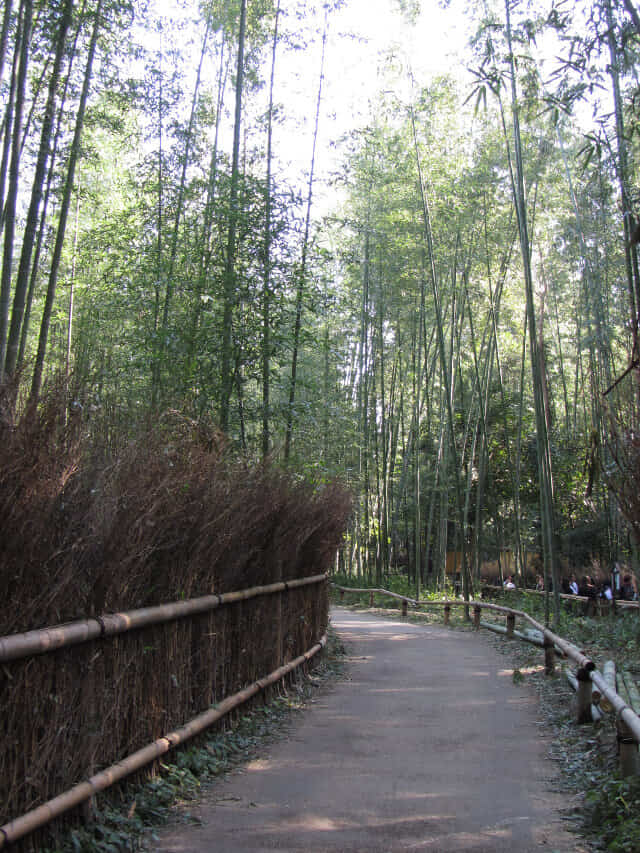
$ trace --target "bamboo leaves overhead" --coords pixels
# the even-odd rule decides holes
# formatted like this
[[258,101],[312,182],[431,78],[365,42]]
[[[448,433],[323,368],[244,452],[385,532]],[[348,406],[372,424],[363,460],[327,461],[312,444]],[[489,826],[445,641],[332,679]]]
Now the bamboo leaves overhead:
[[[331,34],[341,3],[214,2],[190,6],[183,18],[152,5],[143,13],[122,0],[60,0],[50,3],[6,2],[0,22],[0,199],[1,203],[0,354],[3,374],[34,398],[57,371],[78,391],[74,403],[107,445],[147,418],[178,408],[195,421],[209,418],[226,433],[232,446],[251,456],[272,456],[316,479],[341,474],[358,496],[344,564],[377,578],[395,568],[408,572],[416,589],[459,575],[468,594],[490,564],[522,574],[545,570],[557,588],[565,541],[592,527],[601,564],[632,547],[602,479],[615,460],[607,451],[608,407],[632,421],[640,278],[633,227],[640,218],[635,7],[596,0],[571,14],[570,2],[537,9],[504,0],[469,3],[471,80],[411,78],[396,54],[380,64],[380,86],[365,120],[330,146],[343,157],[328,176],[326,146],[333,127],[325,81],[336,75],[341,61]],[[293,125],[292,57],[308,76],[302,119]],[[592,120],[586,135],[574,116],[588,101]],[[303,180],[283,166],[295,146]],[[541,47],[550,39],[559,58],[551,69]],[[416,23],[421,10],[411,2],[403,12]]]

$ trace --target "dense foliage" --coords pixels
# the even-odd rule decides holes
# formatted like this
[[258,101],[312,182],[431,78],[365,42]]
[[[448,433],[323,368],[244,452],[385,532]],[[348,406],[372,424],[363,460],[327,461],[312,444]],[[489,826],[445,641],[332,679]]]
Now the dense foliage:
[[[126,0],[93,0],[80,6],[70,0],[6,2],[0,36],[2,275],[0,286],[0,362],[4,375],[35,405],[45,380],[61,373],[86,391],[79,400],[95,445],[112,452],[170,409],[187,421],[216,423],[233,449],[255,459],[271,456],[316,481],[343,476],[358,497],[341,568],[374,577],[399,567],[416,585],[442,583],[447,562],[461,571],[466,592],[489,567],[557,576],[569,565],[606,574],[615,560],[637,565],[636,427],[637,393],[637,322],[640,288],[635,227],[640,211],[637,162],[639,20],[633,2],[549,0],[544,3],[480,0],[469,5],[468,73],[416,81],[395,53],[385,57],[368,123],[343,138],[333,206],[320,221],[315,211],[316,161],[324,80],[340,62],[325,53],[327,29],[343,4],[215,1],[168,9]],[[307,127],[294,128],[291,82],[281,70],[295,56],[312,84],[306,94]],[[303,176],[285,168],[291,138],[309,145]]]

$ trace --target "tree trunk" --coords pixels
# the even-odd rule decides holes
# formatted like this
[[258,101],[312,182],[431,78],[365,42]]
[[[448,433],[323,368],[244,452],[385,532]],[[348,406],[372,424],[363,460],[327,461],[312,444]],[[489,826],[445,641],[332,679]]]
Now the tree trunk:
[[274,88],[280,7],[280,0],[278,0],[275,16],[272,49],[267,130],[267,146],[264,241],[262,312],[262,456],[264,460],[268,456],[270,445],[270,400],[271,316],[271,271],[272,267],[271,252],[272,176],[272,159],[274,95]]
[[293,431],[293,417],[295,401],[299,347],[306,274],[306,265],[308,248],[316,153],[320,110],[324,77],[324,67],[327,31],[328,12],[325,12],[325,19],[323,35],[320,71],[316,107],[311,160],[308,186],[306,216],[301,260],[296,297],[296,306],[289,397],[286,424],[284,452],[285,463],[289,461]]
[[2,84],[4,69],[8,37],[10,26],[10,22],[13,3],[13,0],[5,0],[3,17],[2,22],[2,28],[0,32],[0,85]]
[[236,255],[237,251],[236,238],[239,214],[238,205],[239,163],[242,111],[242,93],[244,81],[244,58],[246,27],[246,0],[241,0],[238,40],[234,129],[227,241],[224,281],[222,341],[219,416],[221,430],[226,434],[229,429],[229,409],[233,383],[233,316],[236,299]]
[[19,15],[16,30],[15,43],[12,60],[12,67],[10,85],[1,128],[2,148],[2,155],[0,165],[0,232],[4,229],[5,219],[5,194],[11,151],[12,134],[18,77],[18,69],[23,27],[23,16]]
[[60,19],[56,43],[56,51],[48,89],[48,94],[43,119],[40,142],[32,188],[31,197],[24,230],[23,243],[15,287],[5,366],[5,373],[10,376],[16,368],[32,258],[38,222],[38,217],[43,193],[54,122],[55,102],[64,56],[67,34],[71,24],[73,0],[65,0]]
[[627,144],[627,138],[625,129],[620,84],[619,59],[611,1],[606,0],[605,5],[607,20],[607,37],[610,55],[610,62],[608,66],[612,83],[614,102],[614,111],[616,123],[617,159],[616,167],[621,196],[625,247],[625,258],[627,273],[633,341],[633,355],[638,356],[638,321],[640,309],[640,279],[636,245],[630,240],[633,227]]
[[19,57],[13,127],[8,191],[6,203],[2,272],[0,280],[0,380],[4,379],[4,368],[7,344],[7,337],[16,217],[18,193],[21,146],[22,116],[24,107],[31,32],[33,5],[31,0],[24,0],[21,7],[22,17],[22,34],[19,44]]
[[200,258],[193,310],[190,322],[188,357],[190,366],[185,379],[184,395],[186,396],[190,387],[199,380],[197,373],[196,353],[198,332],[203,311],[205,289],[209,274],[213,254],[212,237],[215,208],[217,196],[218,160],[220,126],[230,62],[225,52],[226,42],[223,32],[220,48],[220,61],[218,71],[215,126],[213,146],[210,160],[205,207],[199,254]]
[[[424,183],[415,124],[415,117],[412,110],[411,118],[422,210],[425,239],[428,250],[431,285],[436,316],[436,329],[445,394],[448,425],[450,460],[450,469],[453,473],[457,508],[462,540],[462,576],[464,600],[469,600],[471,585],[467,561],[465,534],[463,528],[462,509],[463,505],[455,436],[455,426],[453,410],[453,398],[454,384],[451,365],[447,362],[442,313],[436,272],[429,206]],[[456,321],[454,308],[451,319],[453,333]],[[449,355],[453,358],[453,351]]]
[[73,333],[74,311],[75,281],[79,228],[80,198],[80,189],[78,186],[76,204],[76,211],[71,275],[69,285],[69,299],[67,317],[67,332],[65,366],[65,390],[68,394],[71,371],[71,360]]
[[[180,181],[171,241],[171,248],[166,277],[165,297],[160,328],[157,333],[158,350],[154,359],[152,398],[156,407],[161,395],[162,373],[163,364],[165,360],[170,308],[174,287],[173,279],[184,200],[186,185],[186,177],[193,137],[197,102],[202,70],[210,29],[210,16],[207,15],[199,62],[197,70],[185,143]],[[159,212],[159,218],[163,215]]]
[[55,296],[61,258],[77,162],[80,151],[80,145],[97,41],[101,22],[102,0],[98,0],[94,16],[93,30],[89,47],[80,100],[76,116],[76,121],[62,197],[59,219],[49,276],[46,298],[42,318],[36,359],[31,389],[31,399],[36,400],[40,394],[50,322]]
[[517,217],[524,273],[529,332],[537,434],[537,447],[542,529],[545,562],[553,579],[555,617],[557,622],[560,613],[559,582],[554,552],[554,532],[551,460],[548,434],[546,424],[541,378],[539,369],[538,344],[536,329],[530,243],[528,231],[523,162],[520,131],[515,58],[513,52],[510,11],[510,0],[505,0],[507,37],[511,80],[512,118],[515,161],[515,175],[511,178]]

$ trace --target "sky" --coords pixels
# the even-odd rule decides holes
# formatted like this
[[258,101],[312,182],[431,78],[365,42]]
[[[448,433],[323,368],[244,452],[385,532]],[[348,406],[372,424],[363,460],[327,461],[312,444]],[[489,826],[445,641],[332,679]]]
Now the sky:
[[[460,66],[459,55],[464,48],[465,32],[461,23],[465,18],[460,12],[461,3],[453,3],[449,9],[442,9],[438,0],[423,0],[421,13],[415,25],[410,24],[399,12],[393,0],[349,0],[343,9],[335,13],[331,26],[330,52],[336,59],[340,69],[329,70],[334,93],[342,92],[340,97],[351,116],[366,109],[368,101],[374,94],[379,81],[376,71],[380,58],[385,52],[392,51],[407,69],[411,68],[418,82],[426,82],[430,76],[454,70]],[[358,33],[363,41],[351,44],[343,36],[345,32]]]
[[[445,10],[441,0],[421,0],[418,17],[412,24],[400,13],[398,0],[343,0],[341,7],[329,14],[314,182],[314,212],[321,215],[334,201],[335,187],[331,185],[331,175],[338,171],[343,153],[338,140],[367,123],[380,90],[393,91],[400,101],[408,101],[411,73],[418,87],[426,86],[433,76],[445,73],[463,74],[465,65],[461,59],[468,36],[465,0],[449,0]],[[287,49],[282,44],[277,55],[274,95],[276,102],[282,105],[281,118],[274,130],[274,176],[277,182],[296,186],[302,194],[306,194],[312,150],[313,132],[320,68],[323,21],[322,2],[301,3],[304,13],[302,22],[296,19],[295,10],[300,0],[281,0],[284,20],[281,26],[294,32],[306,30],[307,42],[304,50]],[[192,40],[182,54],[193,58],[193,68],[181,68],[185,76],[185,92],[192,91],[202,35],[202,21],[196,10],[196,0],[150,0],[149,13],[151,17],[163,16],[165,21],[163,49]],[[252,94],[245,124],[258,129],[257,117],[267,110],[271,52],[267,46],[262,74],[265,84],[258,96]],[[233,94],[229,85],[226,97],[227,117],[222,126],[221,144],[227,152],[231,149]],[[158,50],[160,36],[142,25],[140,35],[152,50]],[[203,70],[202,85],[207,87],[215,79],[217,64]],[[391,53],[397,72],[392,79],[383,72]],[[184,121],[188,115],[190,97],[183,99]]]
[[[321,202],[324,184],[331,172],[338,168],[341,154],[335,140],[367,123],[378,91],[392,87],[401,100],[408,99],[410,73],[418,86],[426,85],[433,76],[445,73],[464,74],[464,63],[461,59],[468,34],[465,26],[464,1],[452,0],[448,9],[443,9],[439,0],[422,0],[420,13],[415,25],[408,22],[398,10],[398,4],[392,0],[347,0],[342,8],[331,13],[329,20],[316,166],[317,196]],[[276,96],[282,98],[285,92],[291,124],[276,135],[276,146],[282,158],[284,172],[303,174],[309,168],[320,65],[320,37],[303,55],[283,55],[278,61]],[[403,70],[391,84],[384,75],[385,57],[393,54],[394,64]]]

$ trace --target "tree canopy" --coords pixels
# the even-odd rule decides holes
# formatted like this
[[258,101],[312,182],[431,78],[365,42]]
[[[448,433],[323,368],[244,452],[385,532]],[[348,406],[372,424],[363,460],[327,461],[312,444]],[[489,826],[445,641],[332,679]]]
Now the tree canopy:
[[[317,482],[340,476],[357,496],[349,536],[340,555],[340,568],[378,579],[391,570],[404,570],[417,586],[441,584],[457,568],[469,593],[493,560],[522,576],[542,572],[558,584],[568,563],[604,573],[618,559],[637,567],[637,461],[640,196],[638,180],[640,19],[633,1],[479,0],[468,5],[467,68],[419,80],[397,51],[382,57],[368,119],[332,141],[341,163],[328,180],[316,167],[327,136],[324,82],[339,75],[340,57],[327,50],[327,37],[345,2],[215,0],[168,9],[135,0],[6,0],[0,25],[0,209],[1,213],[0,368],[17,410],[38,399],[44,384],[61,376],[96,442],[106,450],[128,440],[141,425],[171,409],[219,424],[236,450],[252,459],[271,457]],[[419,3],[400,4],[397,11],[409,24],[419,19]],[[293,96],[296,62],[307,92]],[[317,184],[329,180],[330,188],[318,205]],[[293,150],[304,170],[285,168]]]

